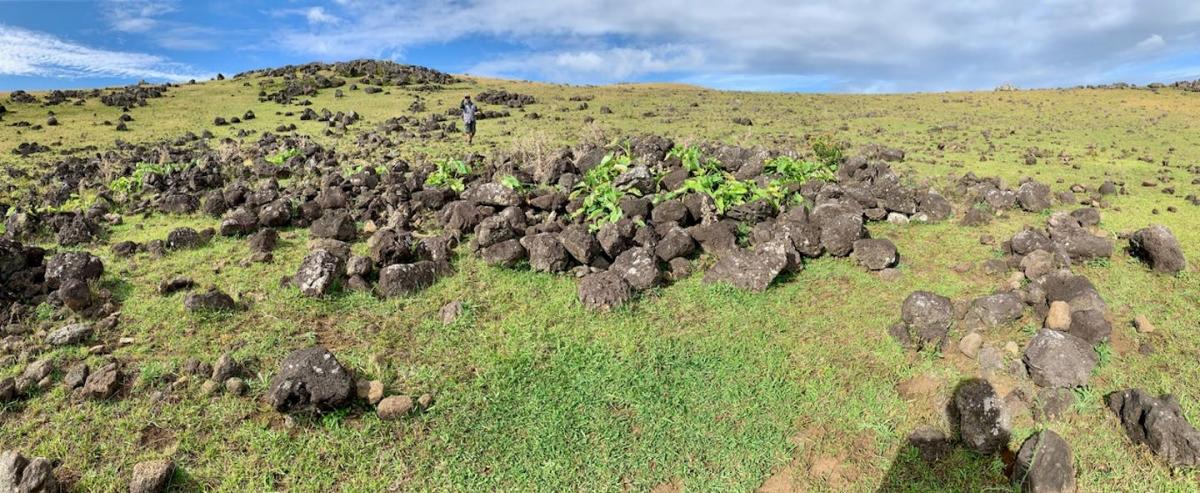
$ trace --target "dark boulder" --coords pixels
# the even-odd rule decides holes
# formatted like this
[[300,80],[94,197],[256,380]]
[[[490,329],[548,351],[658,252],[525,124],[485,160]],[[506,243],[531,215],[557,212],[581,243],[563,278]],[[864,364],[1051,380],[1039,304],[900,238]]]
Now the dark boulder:
[[306,349],[296,350],[285,357],[278,372],[272,379],[264,400],[278,412],[316,411],[321,412],[334,410],[349,402],[354,393],[353,379],[348,372],[328,350],[320,345]]
[[644,290],[653,286],[659,281],[661,274],[658,264],[658,260],[652,252],[643,247],[635,247],[622,252],[609,267],[609,271],[617,273],[623,279],[636,291]]
[[788,254],[791,246],[783,239],[777,239],[757,246],[754,250],[744,249],[732,249],[721,254],[716,264],[706,272],[703,280],[707,283],[728,283],[738,288],[758,292],[763,292],[788,265]]
[[265,228],[248,237],[248,246],[250,251],[256,253],[269,253],[275,250],[278,242],[278,232],[273,228]]
[[1128,389],[1109,394],[1106,398],[1107,405],[1119,418],[1127,436],[1135,444],[1145,444],[1153,453],[1161,458],[1171,467],[1192,466],[1200,465],[1200,432],[1188,422],[1177,399],[1173,395],[1167,394],[1156,397],[1140,389]]
[[940,348],[945,344],[953,318],[953,304],[950,299],[936,294],[924,291],[917,291],[910,294],[903,303],[901,310],[901,319],[903,333],[916,348]]
[[331,210],[325,212],[322,216],[311,224],[310,229],[311,236],[318,238],[326,238],[349,242],[355,239],[357,232],[355,222],[345,211],[337,210]]
[[527,250],[530,266],[534,271],[555,273],[566,271],[570,265],[570,258],[566,250],[560,242],[557,235],[552,233],[539,233],[521,238],[520,243]]
[[520,205],[522,201],[519,193],[512,189],[499,183],[491,182],[481,184],[466,191],[462,194],[463,199],[483,205],[490,205],[500,207],[507,207]]
[[1135,232],[1129,239],[1129,249],[1131,254],[1149,264],[1153,270],[1170,274],[1174,274],[1186,269],[1187,263],[1178,241],[1169,229],[1161,225],[1152,225]]
[[303,295],[311,297],[321,297],[332,291],[346,273],[342,258],[328,251],[320,249],[311,252],[304,258],[298,270],[291,280],[297,286]]
[[415,253],[416,245],[415,240],[411,232],[390,228],[384,228],[375,232],[367,241],[368,255],[377,265],[382,266],[410,262],[415,259]]
[[198,198],[190,194],[172,193],[163,196],[158,201],[158,207],[160,211],[166,213],[185,214],[189,214],[198,210],[200,206]]
[[589,274],[580,280],[577,292],[579,300],[587,307],[594,310],[607,311],[617,307],[629,301],[632,297],[632,287],[617,273],[610,270],[602,272]]
[[668,262],[674,258],[685,257],[691,254],[695,250],[696,244],[687,231],[678,227],[673,227],[657,242],[654,248],[656,256],[663,261]]
[[1029,344],[1023,358],[1033,382],[1038,386],[1050,388],[1071,388],[1087,385],[1092,372],[1098,363],[1097,355],[1089,343],[1073,335],[1042,328]]
[[1034,181],[1027,181],[1018,188],[1016,198],[1018,203],[1023,210],[1030,212],[1039,212],[1052,206],[1052,199],[1050,187],[1044,184]]
[[964,325],[969,329],[992,328],[1008,324],[1017,320],[1022,316],[1025,307],[1023,299],[1018,293],[1006,292],[981,297],[973,300],[964,319]]
[[219,234],[223,236],[244,236],[252,233],[259,227],[258,219],[256,215],[244,208],[238,208],[226,214],[219,227]]
[[521,261],[527,259],[527,252],[525,248],[518,239],[511,239],[491,245],[483,249],[480,253],[481,258],[490,265],[495,265],[507,267],[512,267]]
[[191,312],[216,311],[232,311],[236,309],[236,304],[230,296],[214,288],[212,288],[207,291],[202,293],[192,293],[187,295],[184,300],[184,305],[187,310]]
[[46,265],[45,278],[47,288],[56,289],[66,281],[71,279],[87,282],[98,280],[104,271],[104,265],[100,258],[85,252],[65,252],[53,256]]
[[895,266],[899,260],[899,256],[896,247],[889,239],[861,239],[854,242],[851,256],[861,265],[872,271],[876,271]]
[[383,268],[379,273],[379,278],[376,288],[377,295],[386,298],[407,295],[424,289],[432,285],[446,268],[433,261],[424,260],[409,264],[394,264]]
[[1012,483],[1020,487],[1023,492],[1034,493],[1074,493],[1076,489],[1075,469],[1072,453],[1066,441],[1054,431],[1046,429],[1030,436],[1021,446],[1018,452],[1012,477]]
[[954,399],[958,428],[963,443],[971,450],[984,455],[992,454],[1007,448],[1011,430],[1010,418],[1006,412],[1003,401],[997,394],[990,383],[981,379],[974,379],[961,383],[955,390]]
[[167,248],[173,250],[181,250],[197,248],[203,244],[205,240],[200,233],[193,229],[188,227],[181,227],[173,230],[168,233],[166,244]]
[[259,212],[257,217],[257,221],[259,225],[270,227],[283,227],[289,225],[292,218],[292,211],[291,204],[283,200],[277,200],[263,206]]
[[590,264],[592,260],[601,250],[595,237],[588,230],[588,226],[581,224],[573,224],[566,227],[558,236],[558,240],[570,255],[578,262],[585,265]]
[[813,211],[811,218],[812,223],[818,227],[821,237],[821,245],[831,255],[841,257],[847,256],[852,252],[854,243],[865,236],[865,230],[863,226],[863,218],[861,210],[848,206],[843,202],[828,202],[817,206]]

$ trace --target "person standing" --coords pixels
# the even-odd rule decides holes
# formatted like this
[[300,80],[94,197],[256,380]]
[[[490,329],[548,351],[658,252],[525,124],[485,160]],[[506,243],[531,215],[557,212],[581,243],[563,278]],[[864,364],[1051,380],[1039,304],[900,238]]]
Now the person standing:
[[460,105],[464,125],[464,129],[467,139],[468,145],[472,144],[476,129],[476,116],[477,108],[471,99],[470,95],[465,95]]

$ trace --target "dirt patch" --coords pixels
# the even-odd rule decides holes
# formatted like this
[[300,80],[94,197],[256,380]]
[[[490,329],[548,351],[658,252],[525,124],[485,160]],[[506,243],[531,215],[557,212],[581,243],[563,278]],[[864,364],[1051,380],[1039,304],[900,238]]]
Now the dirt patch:
[[899,395],[906,400],[911,400],[935,394],[940,389],[941,383],[939,380],[927,373],[924,373],[903,381],[897,384],[896,389]]
[[682,483],[677,479],[675,479],[670,482],[662,483],[654,487],[651,491],[651,493],[680,493],[682,490]]
[[756,493],[794,493],[806,491],[808,490],[797,483],[796,478],[794,465],[788,465],[782,469],[766,479],[760,487],[756,489]]
[[169,451],[174,449],[176,445],[176,437],[174,432],[150,423],[139,431],[138,446],[143,449],[159,452]]

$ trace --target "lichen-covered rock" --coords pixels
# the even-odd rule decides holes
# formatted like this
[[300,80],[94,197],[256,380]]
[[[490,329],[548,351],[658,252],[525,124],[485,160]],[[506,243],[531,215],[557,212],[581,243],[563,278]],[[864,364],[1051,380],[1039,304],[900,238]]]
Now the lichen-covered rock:
[[1037,386],[1052,388],[1071,388],[1087,385],[1092,372],[1098,363],[1098,358],[1090,343],[1070,334],[1042,328],[1029,344],[1023,358],[1032,379]]
[[580,280],[577,290],[578,297],[583,304],[589,308],[600,311],[607,311],[617,307],[629,301],[632,297],[633,292],[628,282],[615,272],[610,270],[602,272],[589,274]]
[[346,370],[326,348],[318,346],[297,350],[287,355],[282,362],[278,373],[273,377],[268,391],[265,397],[266,402],[279,412],[315,411],[320,412],[333,410],[347,403],[354,394],[354,386],[353,379]]

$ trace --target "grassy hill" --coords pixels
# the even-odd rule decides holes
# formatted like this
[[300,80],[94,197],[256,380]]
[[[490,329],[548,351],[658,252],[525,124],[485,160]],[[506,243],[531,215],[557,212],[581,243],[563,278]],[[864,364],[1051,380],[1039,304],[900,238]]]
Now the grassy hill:
[[[220,219],[199,215],[127,214],[105,241],[89,248],[107,265],[101,285],[121,301],[121,323],[100,341],[139,370],[119,399],[78,402],[59,385],[21,402],[0,404],[0,445],[63,461],[58,470],[81,491],[123,491],[135,462],[169,456],[180,466],[171,486],[177,490],[254,491],[743,491],[971,491],[1008,489],[1004,459],[958,450],[937,468],[925,467],[905,442],[923,424],[949,430],[944,410],[958,381],[976,376],[979,367],[952,345],[942,354],[906,352],[887,335],[908,293],[921,289],[968,301],[1007,283],[1007,274],[988,274],[982,263],[1003,256],[999,246],[979,241],[984,234],[1001,240],[1050,216],[1010,210],[983,227],[960,226],[965,207],[955,203],[956,219],[934,224],[870,224],[871,236],[893,240],[901,253],[899,278],[887,281],[846,259],[820,258],[758,295],[702,282],[700,274],[647,292],[638,301],[607,314],[589,311],[577,300],[575,279],[489,265],[465,252],[454,259],[455,272],[418,294],[388,300],[349,290],[324,299],[308,299],[278,279],[294,274],[307,249],[308,229],[285,229],[273,263],[242,263],[249,254],[244,240],[217,236],[205,248],[165,256],[118,258],[108,248],[117,242],[162,239],[177,226],[216,227]],[[672,84],[579,87],[467,77],[431,91],[389,86],[381,93],[323,88],[308,107],[362,115],[347,131],[324,136],[325,123],[298,120],[305,107],[258,101],[279,83],[252,77],[180,85],[132,110],[127,132],[113,130],[122,112],[95,99],[49,107],[0,99],[7,110],[0,125],[0,203],[19,204],[42,173],[66,154],[89,156],[113,148],[115,140],[147,144],[193,132],[250,141],[285,124],[346,155],[345,166],[383,165],[392,157],[421,163],[470,153],[536,155],[587,142],[610,142],[622,135],[657,134],[682,142],[712,141],[784,149],[806,149],[809,136],[830,136],[852,150],[871,143],[903,148],[907,157],[892,168],[944,190],[965,173],[1000,177],[1011,185],[1030,176],[1062,192],[1077,184],[1091,191],[1106,180],[1123,183],[1126,193],[1105,197],[1100,228],[1112,237],[1158,222],[1173,230],[1192,266],[1176,277],[1154,273],[1119,247],[1113,258],[1074,267],[1093,281],[1109,306],[1114,331],[1099,368],[1064,417],[1047,423],[1017,412],[1012,447],[1042,428],[1052,428],[1072,444],[1081,491],[1195,491],[1200,481],[1194,469],[1173,470],[1127,439],[1102,396],[1128,386],[1177,395],[1190,422],[1200,423],[1200,277],[1200,208],[1183,198],[1200,192],[1200,94],[1172,90],[1063,90],[883,95],[820,95],[725,92]],[[365,403],[321,416],[282,416],[258,401],[287,350],[321,342],[360,377],[383,380],[391,393],[434,395],[433,407],[403,420],[383,421]],[[472,147],[457,133],[409,138],[396,147],[354,156],[359,136],[390,117],[446,114],[460,99],[492,88],[530,95],[537,101],[520,109],[483,104],[481,110],[509,110],[509,117],[482,120]],[[158,283],[179,274],[222,289],[252,306],[236,313],[199,316],[185,311],[179,298],[157,295]],[[202,392],[200,379],[177,379],[190,357],[212,362],[228,350],[246,365],[250,390],[246,397]],[[1028,312],[1019,322],[982,333],[988,345],[1024,347],[1042,323]],[[84,345],[6,359],[0,376],[19,375],[30,358],[99,361]],[[56,329],[70,314],[45,306],[32,330]],[[444,326],[438,311],[451,300],[464,302],[464,315]],[[50,146],[51,151],[22,157],[9,152],[27,141]],[[1137,314],[1154,321],[1156,332],[1139,334],[1130,323]],[[214,127],[214,118],[240,116],[249,110],[256,119]],[[999,377],[993,384],[1006,393],[1022,383]],[[1020,352],[1005,352],[1005,364],[1019,360]],[[59,125],[44,126],[51,110]],[[18,120],[43,127],[12,127]]]

